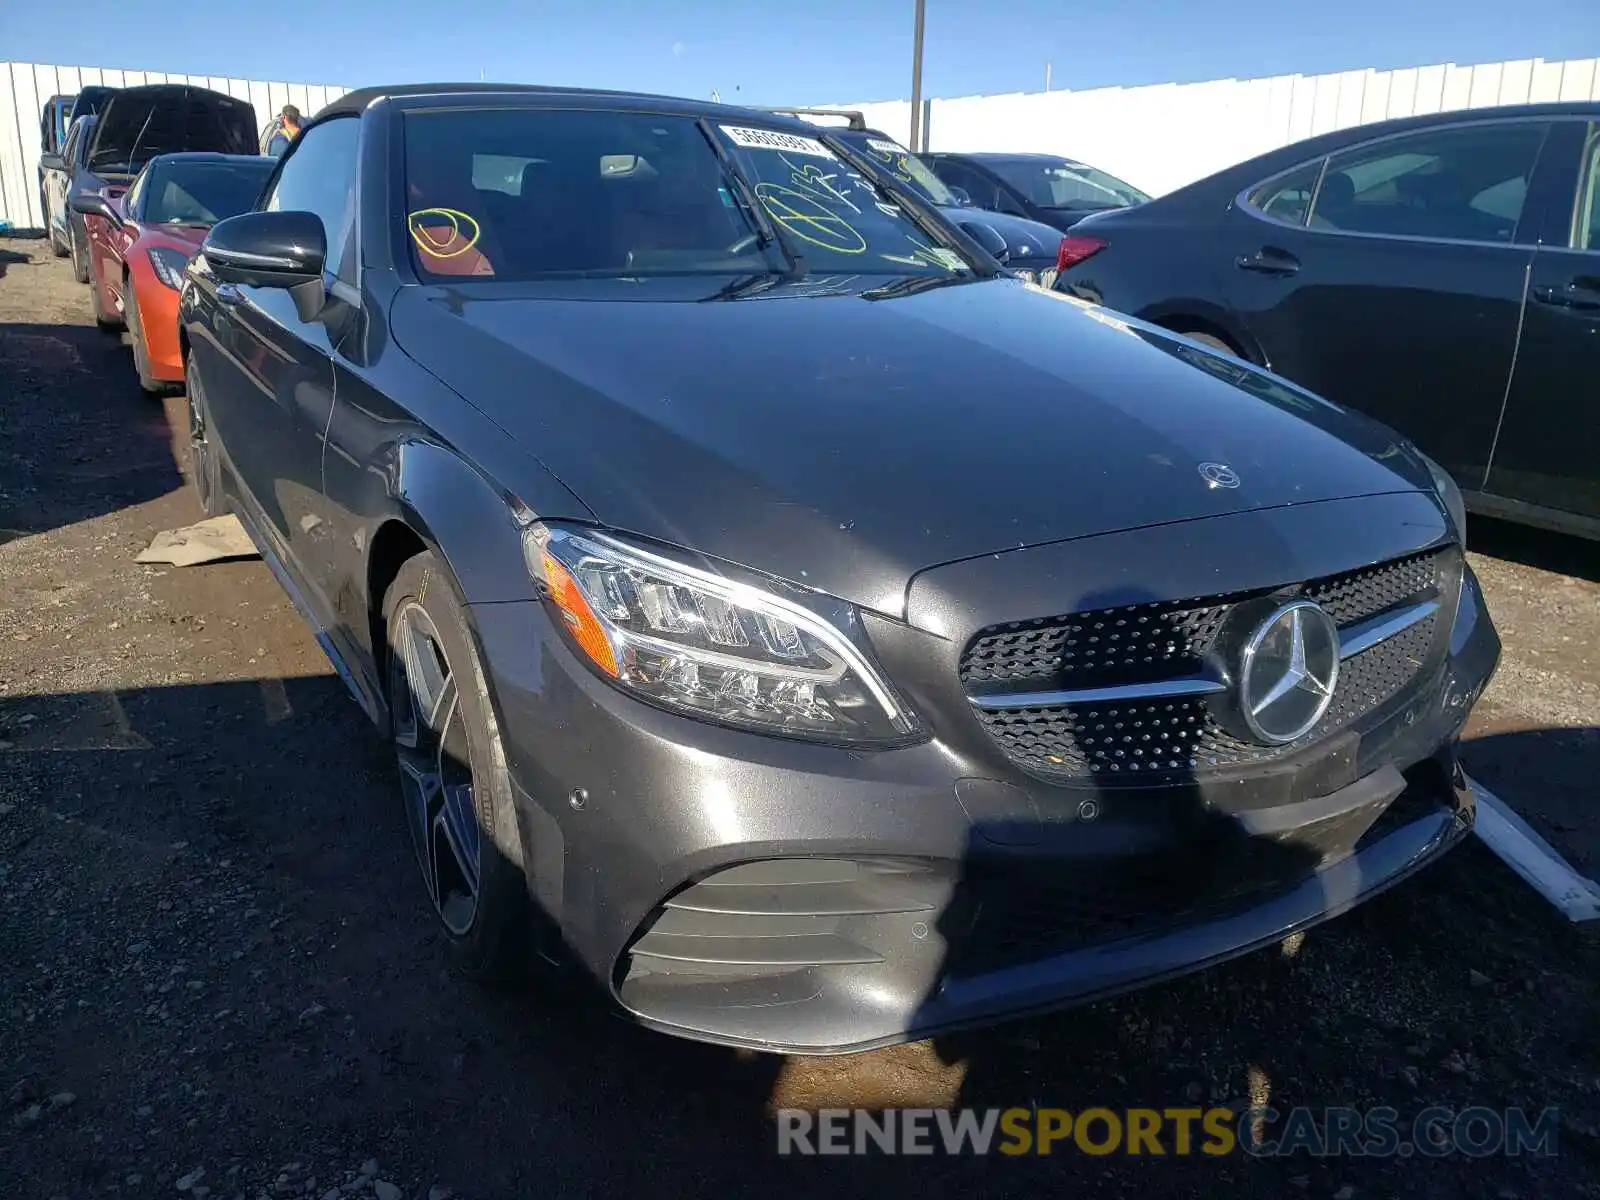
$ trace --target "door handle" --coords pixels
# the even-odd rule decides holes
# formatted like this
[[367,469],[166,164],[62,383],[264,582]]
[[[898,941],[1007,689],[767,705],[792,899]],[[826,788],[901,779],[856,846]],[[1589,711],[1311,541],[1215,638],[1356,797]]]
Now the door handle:
[[1297,273],[1300,268],[1300,262],[1295,256],[1283,250],[1271,247],[1263,247],[1252,255],[1241,256],[1236,259],[1236,266],[1240,269],[1264,274],[1288,276]]
[[1600,310],[1600,279],[1592,277],[1579,277],[1559,288],[1550,284],[1534,288],[1532,294],[1536,301],[1548,305],[1579,310]]

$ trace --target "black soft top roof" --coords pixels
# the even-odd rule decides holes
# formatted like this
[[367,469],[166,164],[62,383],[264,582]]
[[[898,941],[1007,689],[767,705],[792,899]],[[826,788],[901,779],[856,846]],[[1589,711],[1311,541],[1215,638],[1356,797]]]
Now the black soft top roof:
[[438,83],[364,87],[350,92],[322,108],[313,119],[318,122],[330,116],[359,114],[375,102],[383,99],[414,100],[436,97],[447,103],[465,105],[474,101],[523,103],[531,107],[546,107],[561,103],[575,103],[583,107],[628,106],[635,104],[656,111],[755,121],[771,127],[814,133],[817,127],[812,123],[758,109],[654,94],[600,89],[478,82],[474,83]]

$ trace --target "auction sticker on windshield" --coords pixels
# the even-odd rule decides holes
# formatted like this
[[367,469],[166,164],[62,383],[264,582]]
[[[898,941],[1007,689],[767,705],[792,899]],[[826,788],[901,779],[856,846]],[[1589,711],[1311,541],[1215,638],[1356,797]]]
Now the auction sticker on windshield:
[[867,144],[870,149],[883,154],[896,155],[910,153],[905,148],[894,142],[886,140],[873,138],[875,139],[868,139]]
[[765,149],[788,153],[835,159],[835,155],[817,140],[779,131],[722,125],[721,129],[735,145],[755,149]]

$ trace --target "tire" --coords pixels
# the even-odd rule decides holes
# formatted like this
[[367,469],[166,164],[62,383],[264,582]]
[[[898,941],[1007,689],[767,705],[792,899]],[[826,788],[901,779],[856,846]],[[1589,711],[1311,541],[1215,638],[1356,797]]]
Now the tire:
[[124,307],[131,349],[136,372],[141,388],[151,396],[160,396],[168,390],[167,384],[154,378],[151,371],[147,346],[145,342],[136,294],[130,280],[124,280]]
[[77,283],[84,284],[89,283],[89,265],[87,251],[81,244],[81,240],[69,222],[67,231],[69,242],[69,252],[72,262],[72,267],[74,279]]
[[186,365],[186,384],[189,418],[192,481],[201,507],[208,517],[220,516],[227,512],[229,507],[222,488],[220,461],[216,448],[210,437],[209,416],[192,359]]
[[386,593],[383,610],[388,637],[386,677],[402,804],[428,894],[444,934],[454,970],[479,981],[521,977],[532,964],[530,902],[523,870],[498,847],[520,847],[519,828],[498,723],[464,609],[441,559],[430,550],[407,560]]

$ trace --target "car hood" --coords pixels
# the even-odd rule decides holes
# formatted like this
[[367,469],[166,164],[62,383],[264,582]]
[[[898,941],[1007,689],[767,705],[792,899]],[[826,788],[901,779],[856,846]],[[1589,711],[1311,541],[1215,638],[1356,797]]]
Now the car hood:
[[[811,279],[739,300],[689,302],[684,290],[704,280],[593,281],[587,284],[401,288],[390,313],[397,345],[496,422],[607,524],[807,585],[891,615],[901,615],[910,577],[933,565],[1042,543],[1239,511],[1428,487],[1426,468],[1397,434],[1200,345],[1011,279],[990,279],[870,300],[847,280]],[[1226,464],[1238,485],[1208,483],[1202,464]]]
[[85,165],[89,171],[103,176],[109,173],[135,174],[149,159],[164,153],[187,151],[213,151],[237,154],[257,153],[255,113],[251,104],[222,93],[183,85],[154,85],[115,91],[102,109]]
[[1010,252],[1012,263],[1047,259],[1054,262],[1061,236],[1059,231],[1048,225],[1008,214],[966,206],[940,208],[940,212],[958,226],[979,222],[990,226],[1004,239]]

